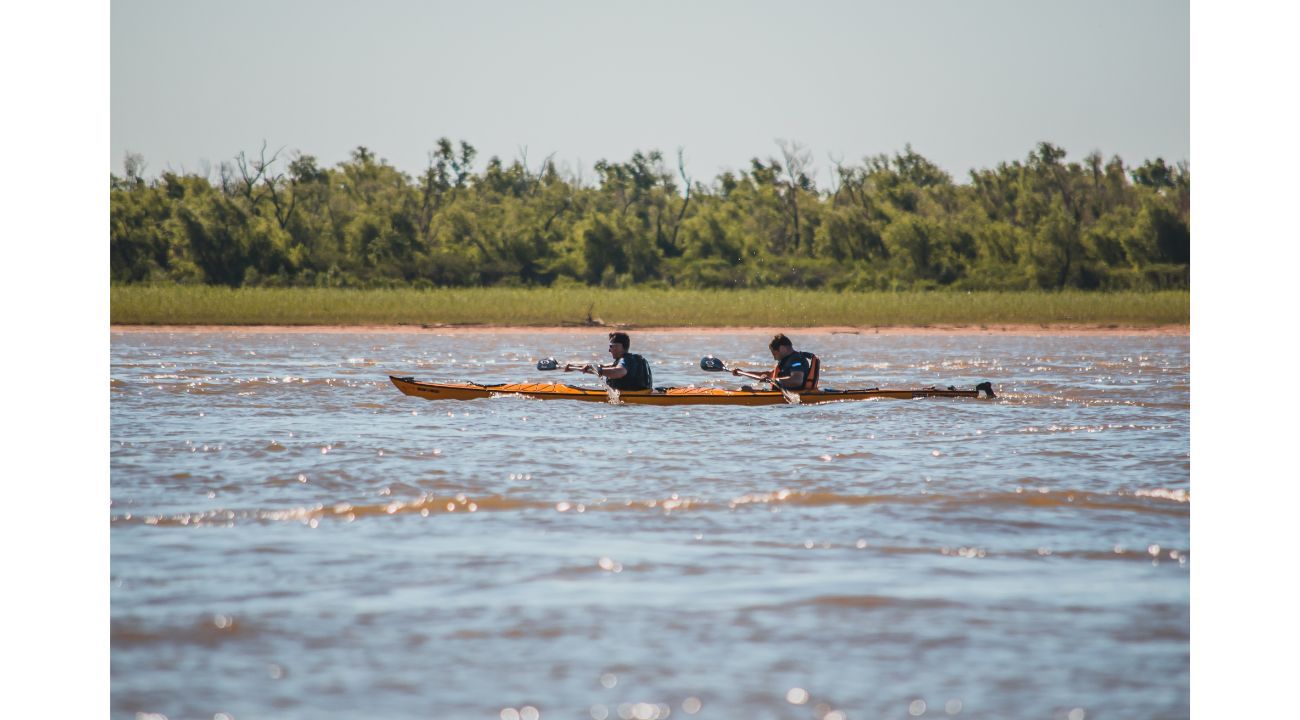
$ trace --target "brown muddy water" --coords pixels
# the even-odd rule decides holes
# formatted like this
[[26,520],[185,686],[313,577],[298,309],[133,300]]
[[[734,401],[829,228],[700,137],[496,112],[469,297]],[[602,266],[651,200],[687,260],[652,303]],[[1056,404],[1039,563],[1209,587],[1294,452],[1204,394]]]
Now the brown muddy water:
[[[555,381],[534,367],[538,358],[605,358],[603,333],[271,333],[114,331],[111,342],[111,711],[119,718],[501,718],[1030,718],[1185,717],[1189,711],[1189,348],[1186,336],[1022,336],[792,335],[824,360],[823,384],[837,388],[994,382],[998,400],[882,400],[810,406],[668,408],[505,398],[433,402],[401,395],[386,379],[389,372],[426,380]],[[735,385],[737,379],[699,371],[701,354],[767,366],[766,337],[749,333],[633,333],[633,349],[651,358],[657,385]]]

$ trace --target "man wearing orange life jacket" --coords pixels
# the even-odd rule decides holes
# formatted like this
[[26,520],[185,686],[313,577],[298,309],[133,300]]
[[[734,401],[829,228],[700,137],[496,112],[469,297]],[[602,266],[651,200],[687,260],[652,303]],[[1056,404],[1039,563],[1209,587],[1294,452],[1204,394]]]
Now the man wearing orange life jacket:
[[[794,350],[790,339],[783,334],[777,334],[769,344],[769,348],[777,364],[773,370],[757,374],[758,378],[772,379],[784,389],[796,392],[817,390],[820,366],[818,357],[812,353]],[[732,368],[732,374],[739,376],[743,372]],[[755,378],[754,374],[744,373],[748,376]]]

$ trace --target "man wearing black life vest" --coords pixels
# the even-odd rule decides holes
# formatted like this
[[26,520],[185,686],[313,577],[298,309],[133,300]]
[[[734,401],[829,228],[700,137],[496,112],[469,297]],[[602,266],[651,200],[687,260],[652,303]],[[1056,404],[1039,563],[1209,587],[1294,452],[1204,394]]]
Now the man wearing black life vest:
[[614,361],[611,365],[597,365],[589,364],[582,366],[564,365],[565,371],[580,369],[585,373],[593,373],[604,378],[609,386],[618,390],[649,390],[653,388],[652,374],[648,361],[640,355],[627,352],[630,346],[629,336],[623,332],[614,332],[609,334],[609,351]]
[[[769,344],[769,348],[777,364],[773,370],[756,374],[759,379],[772,379],[784,389],[796,392],[808,391],[817,389],[819,378],[819,359],[812,353],[794,350],[790,339],[783,334],[777,334]],[[739,376],[743,372],[737,369],[732,369],[732,374]],[[755,374],[743,373],[754,378]]]

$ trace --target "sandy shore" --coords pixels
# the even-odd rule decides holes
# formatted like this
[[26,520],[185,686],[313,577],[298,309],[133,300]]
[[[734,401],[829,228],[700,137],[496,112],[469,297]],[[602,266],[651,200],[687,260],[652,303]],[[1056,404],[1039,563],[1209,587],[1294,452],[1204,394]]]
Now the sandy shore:
[[783,332],[793,335],[847,334],[918,335],[1013,335],[1080,336],[1104,335],[1121,336],[1188,336],[1190,331],[1189,325],[1128,326],[1115,324],[1018,324],[954,325],[939,324],[916,326],[831,326],[799,328],[753,327],[646,327],[624,328],[593,326],[528,327],[481,325],[258,325],[240,326],[218,325],[111,325],[110,330],[115,333],[176,333],[234,332],[251,333],[422,333],[427,334],[544,333],[597,334],[621,329],[631,333],[682,334],[747,333],[766,335]]

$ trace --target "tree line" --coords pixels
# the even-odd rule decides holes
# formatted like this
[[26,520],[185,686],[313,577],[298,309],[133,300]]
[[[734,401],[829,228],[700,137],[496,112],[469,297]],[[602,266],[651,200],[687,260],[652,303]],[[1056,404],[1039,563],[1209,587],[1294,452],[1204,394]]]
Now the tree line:
[[525,155],[507,162],[493,155],[480,169],[472,144],[440,139],[419,176],[404,174],[363,146],[332,168],[303,153],[240,154],[211,173],[166,172],[146,180],[143,158],[128,153],[122,176],[111,174],[110,274],[112,282],[362,288],[397,287],[589,285],[611,287],[759,288],[776,286],[844,290],[1187,289],[1190,279],[1190,176],[1186,164],[1147,160],[1135,168],[1096,152],[1070,163],[1061,147],[1040,142],[1024,159],[972,171],[962,184],[911,148],[850,163],[831,160],[829,187],[817,187],[811,153],[798,143],[779,142],[779,157],[753,158],[746,170],[723,172],[706,183],[690,177],[680,149],[673,164],[660,151],[636,152],[627,161],[597,161],[593,180],[559,170],[551,157],[531,167]]

